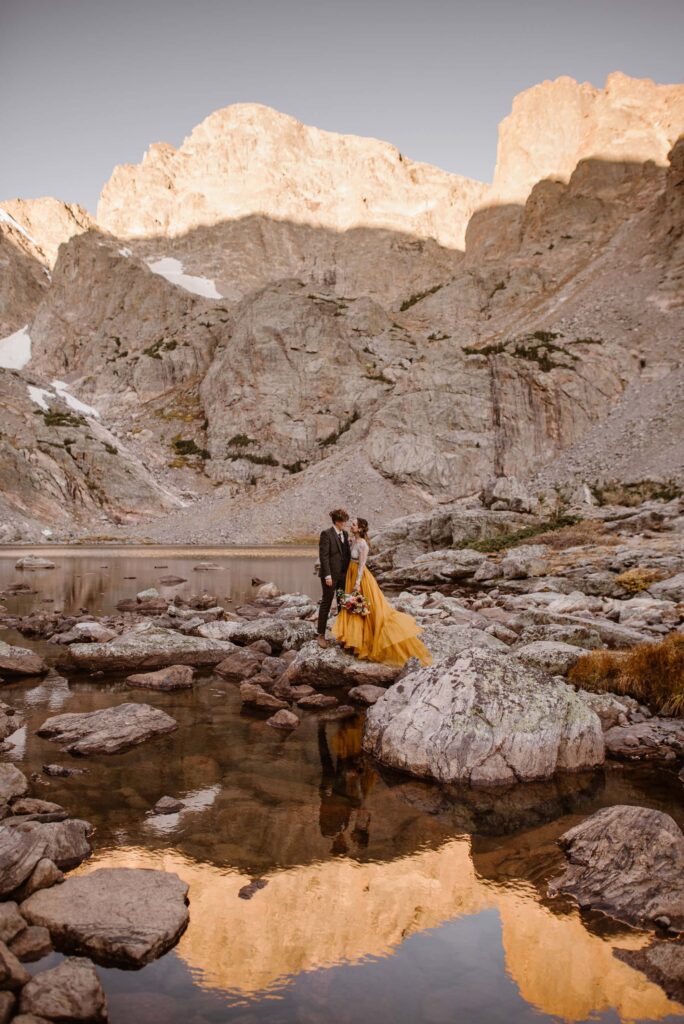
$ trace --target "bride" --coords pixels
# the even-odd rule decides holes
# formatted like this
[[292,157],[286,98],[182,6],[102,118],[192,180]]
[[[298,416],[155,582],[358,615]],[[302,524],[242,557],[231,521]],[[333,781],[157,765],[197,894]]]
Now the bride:
[[412,657],[418,658],[423,666],[432,663],[431,654],[418,638],[422,630],[410,615],[397,611],[386,599],[366,563],[370,548],[367,539],[369,522],[359,517],[352,521],[350,531],[352,535],[351,560],[347,573],[345,589],[347,593],[358,592],[364,597],[371,611],[365,616],[340,609],[332,628],[332,633],[341,645],[351,650],[361,659],[401,666]]

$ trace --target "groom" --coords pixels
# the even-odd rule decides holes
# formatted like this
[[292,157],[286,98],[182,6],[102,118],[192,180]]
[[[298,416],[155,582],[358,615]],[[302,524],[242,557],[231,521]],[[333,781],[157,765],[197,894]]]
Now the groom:
[[347,570],[350,562],[350,543],[345,527],[348,522],[348,513],[343,509],[336,509],[329,513],[333,523],[332,527],[321,532],[319,542],[319,574],[322,586],[322,598],[319,611],[317,630],[317,642],[321,648],[326,648],[328,644],[325,634],[328,617],[334,596],[339,589],[344,590]]

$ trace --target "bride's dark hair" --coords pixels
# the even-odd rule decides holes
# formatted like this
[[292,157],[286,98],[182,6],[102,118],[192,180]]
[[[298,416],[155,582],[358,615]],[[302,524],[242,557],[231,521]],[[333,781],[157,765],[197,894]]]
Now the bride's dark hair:
[[364,540],[368,541],[368,534],[369,526],[368,521],[360,517],[356,517],[356,520],[358,533]]

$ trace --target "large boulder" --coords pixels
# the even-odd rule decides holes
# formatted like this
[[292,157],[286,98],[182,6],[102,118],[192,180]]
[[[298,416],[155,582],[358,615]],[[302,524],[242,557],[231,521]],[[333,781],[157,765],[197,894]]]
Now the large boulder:
[[386,765],[446,783],[460,783],[482,786],[550,778],[559,770],[580,770],[602,764],[605,755],[599,718],[579,699],[570,686],[508,655],[476,647],[409,675],[389,688],[368,712],[363,742],[364,748]]
[[404,566],[415,560],[420,554],[450,547],[466,547],[474,542],[489,539],[514,532],[535,522],[527,515],[518,513],[487,510],[482,508],[470,509],[457,504],[450,506],[439,506],[427,512],[421,512],[392,521],[372,537],[372,561],[377,568],[387,570]]
[[395,585],[427,584],[448,582],[467,579],[473,576],[483,563],[487,561],[486,556],[476,551],[468,549],[441,549],[420,555],[406,565],[382,573],[380,577],[384,583]]
[[100,964],[127,968],[140,967],[162,955],[176,943],[188,923],[187,895],[189,886],[173,873],[149,869],[117,868],[100,868],[89,874],[67,878],[61,885],[36,892],[21,904],[21,915],[30,923],[47,927],[57,950],[87,955]]
[[129,671],[160,668],[179,664],[195,666],[210,666],[216,664],[226,657],[235,648],[229,642],[201,637],[184,635],[175,630],[144,624],[142,628],[137,628],[124,633],[107,643],[77,643],[70,646],[70,656],[79,668],[91,670]]
[[667,919],[669,929],[684,933],[684,835],[675,821],[664,812],[644,807],[615,805],[600,810],[562,836],[559,841],[568,862],[565,873],[551,882],[549,888],[551,894],[562,892],[573,896],[582,907],[596,909],[630,925],[654,927],[662,919]]
[[45,674],[48,670],[48,666],[40,656],[25,648],[13,646],[0,641],[0,676],[28,676]]
[[19,1007],[21,1015],[32,1015],[31,1020],[67,1021],[80,1024],[99,1024],[108,1020],[106,998],[93,963],[84,958],[69,957],[52,969],[40,973],[27,983],[21,993]]
[[37,731],[37,735],[62,745],[62,749],[72,754],[83,755],[98,753],[114,754],[128,749],[154,737],[174,731],[178,725],[175,719],[163,711],[146,704],[125,703],[120,705],[90,712],[61,714],[47,719]]
[[320,648],[316,641],[311,641],[302,647],[281,678],[290,685],[300,685],[305,684],[320,689],[342,686],[356,686],[366,683],[385,685],[395,680],[401,671],[399,667],[360,660],[336,644],[331,644],[325,649]]

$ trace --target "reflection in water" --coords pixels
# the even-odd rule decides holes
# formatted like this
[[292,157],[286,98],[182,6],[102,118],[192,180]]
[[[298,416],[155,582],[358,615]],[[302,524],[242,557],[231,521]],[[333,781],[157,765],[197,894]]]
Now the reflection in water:
[[331,852],[335,854],[344,854],[355,848],[367,848],[370,819],[370,812],[362,810],[364,800],[372,787],[375,774],[370,764],[360,758],[364,719],[360,718],[343,722],[333,732],[334,739],[330,743],[326,721],[318,721],[317,738],[321,769],[319,825],[322,837],[332,837]]
[[[39,773],[33,794],[58,802],[95,825],[95,857],[78,871],[121,864],[174,870],[190,884],[190,926],[176,950],[138,972],[102,971],[113,1024],[292,1024],[352,1024],[367,1019],[404,1024],[532,1023],[541,1020],[626,1022],[683,1018],[684,1009],[668,1001],[660,989],[612,955],[617,946],[641,947],[646,939],[639,932],[591,929],[565,901],[545,899],[547,879],[557,872],[560,854],[555,841],[569,826],[602,806],[626,802],[656,807],[684,822],[683,794],[674,774],[630,766],[489,792],[441,788],[378,768],[361,751],[363,712],[349,720],[324,722],[316,712],[303,712],[300,728],[287,737],[267,727],[265,718],[242,712],[238,688],[206,670],[191,690],[162,693],[129,690],[122,678],[89,679],[61,668],[65,681],[17,681],[3,685],[3,699],[15,705],[23,720],[4,754],[28,773]],[[274,579],[281,588],[315,592],[310,556],[273,556],[272,564],[245,556],[210,556],[224,569],[192,575],[200,553],[78,555],[50,574],[25,577],[78,605],[100,601],[104,610],[169,572],[188,577],[188,589],[209,587],[222,597],[240,601],[252,594],[251,576]],[[116,756],[80,759],[84,774],[65,779],[41,776],[42,763],[71,760],[35,733],[47,716],[62,711],[92,711],[125,701],[151,702],[176,718],[179,730]],[[4,631],[1,638],[39,650],[53,663],[65,655],[61,648]],[[182,800],[184,809],[172,815],[153,814],[152,807],[165,794]],[[244,900],[237,894],[256,877],[267,883]],[[16,578],[6,559],[0,559],[5,580]]]
[[684,1012],[684,1008],[668,1000],[660,989],[611,954],[616,946],[640,948],[648,938],[635,932],[610,940],[589,933],[575,910],[557,917],[530,887],[504,888],[481,881],[474,872],[467,838],[449,840],[437,850],[427,850],[387,863],[359,863],[346,857],[272,873],[250,902],[238,898],[238,892],[251,879],[246,875],[197,864],[175,854],[129,849],[102,854],[78,870],[85,873],[102,866],[158,867],[178,873],[190,886],[191,922],[177,949],[201,986],[250,997],[278,989],[301,972],[391,955],[409,936],[457,918],[498,911],[507,970],[525,1000],[542,1013],[576,1022],[613,1007],[622,1021],[655,1020]]
[[[56,609],[71,613],[84,608],[94,614],[111,614],[119,600],[135,597],[137,592],[152,586],[171,599],[176,594],[186,597],[205,591],[217,595],[222,604],[245,602],[254,596],[253,577],[274,581],[283,592],[304,592],[318,599],[320,588],[312,572],[314,552],[307,548],[235,549],[190,549],[176,548],[110,549],[100,553],[54,547],[44,552],[55,564],[54,570],[18,571],[13,567],[20,553],[0,550],[0,591],[15,583],[28,583],[38,594],[14,597],[5,602],[12,612],[25,614],[35,608]],[[174,574],[185,579],[185,583],[175,586],[162,586],[160,578]],[[218,568],[198,571],[195,567],[204,561],[207,554]]]

